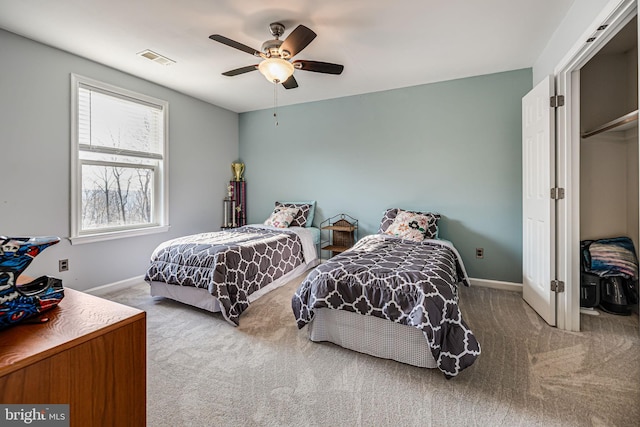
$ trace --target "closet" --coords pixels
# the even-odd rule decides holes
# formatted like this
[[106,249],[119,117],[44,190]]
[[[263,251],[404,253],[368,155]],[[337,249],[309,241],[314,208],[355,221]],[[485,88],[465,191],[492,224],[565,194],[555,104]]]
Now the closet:
[[623,236],[631,237],[637,253],[639,246],[639,221],[639,185],[640,180],[638,142],[638,65],[637,16],[621,30],[580,69],[580,241]]

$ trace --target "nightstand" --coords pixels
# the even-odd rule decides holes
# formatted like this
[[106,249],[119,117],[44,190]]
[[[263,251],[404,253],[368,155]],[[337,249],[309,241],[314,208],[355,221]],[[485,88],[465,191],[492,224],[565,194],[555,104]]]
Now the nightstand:
[[[358,222],[359,221],[344,213],[332,217],[324,221],[320,225],[321,233],[321,248],[320,257],[322,260],[322,251],[327,251],[331,253],[330,257],[343,252],[352,247],[355,243],[357,239]],[[325,236],[322,236],[323,231]]]

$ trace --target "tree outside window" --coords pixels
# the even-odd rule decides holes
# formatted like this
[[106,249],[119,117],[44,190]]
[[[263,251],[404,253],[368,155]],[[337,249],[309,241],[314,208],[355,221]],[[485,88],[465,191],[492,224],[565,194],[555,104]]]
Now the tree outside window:
[[168,106],[166,102],[128,91],[72,74],[72,84],[74,105],[72,165],[72,241],[96,240],[141,234],[166,230],[167,225],[166,168],[166,129]]

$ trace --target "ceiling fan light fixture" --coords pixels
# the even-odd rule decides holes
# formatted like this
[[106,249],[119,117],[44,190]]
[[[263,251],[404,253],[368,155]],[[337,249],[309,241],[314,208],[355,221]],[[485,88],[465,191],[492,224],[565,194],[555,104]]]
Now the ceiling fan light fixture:
[[281,83],[286,81],[294,72],[294,67],[292,63],[286,60],[279,58],[269,58],[262,61],[258,66],[260,72],[269,82],[276,83]]

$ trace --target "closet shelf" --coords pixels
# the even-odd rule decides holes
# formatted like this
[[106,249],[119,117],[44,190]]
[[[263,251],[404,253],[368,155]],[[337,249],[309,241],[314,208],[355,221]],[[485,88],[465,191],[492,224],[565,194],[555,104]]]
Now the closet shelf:
[[582,133],[582,138],[588,138],[595,135],[611,130],[615,129],[617,131],[628,129],[637,124],[638,118],[638,109],[632,112],[611,121],[593,130],[586,132]]

